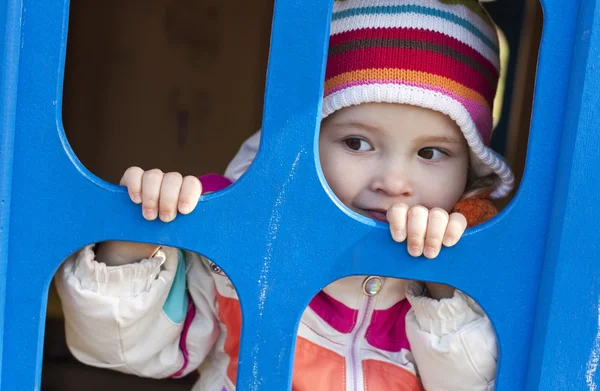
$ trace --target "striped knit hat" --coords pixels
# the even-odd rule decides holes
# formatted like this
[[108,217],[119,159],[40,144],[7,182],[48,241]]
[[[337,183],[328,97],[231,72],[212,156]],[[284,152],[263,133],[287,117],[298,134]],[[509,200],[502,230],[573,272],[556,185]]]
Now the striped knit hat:
[[498,198],[507,195],[513,187],[513,174],[504,160],[489,148],[493,125],[492,108],[499,76],[499,47],[496,29],[488,15],[476,0],[346,0],[334,2],[323,106],[323,118],[345,107],[370,102],[402,103],[432,109],[447,115],[455,121],[462,131],[470,148],[472,169],[478,177],[494,173],[501,179],[491,197]]

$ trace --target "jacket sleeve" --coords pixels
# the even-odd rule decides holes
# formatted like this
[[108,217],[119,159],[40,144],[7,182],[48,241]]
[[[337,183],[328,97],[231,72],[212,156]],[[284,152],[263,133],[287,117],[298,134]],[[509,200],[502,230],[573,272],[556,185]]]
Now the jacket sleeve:
[[261,131],[259,130],[246,140],[244,142],[236,155],[229,164],[225,171],[224,176],[234,182],[238,180],[246,171],[250,166],[255,158],[260,144]]
[[429,391],[493,391],[497,360],[497,343],[494,330],[489,319],[475,302],[457,289],[453,298],[436,300],[423,296],[423,283],[410,281],[407,288],[407,297],[412,307],[406,318],[406,330],[416,366],[424,388]]
[[55,280],[64,311],[67,343],[75,357],[86,364],[141,376],[159,378],[183,376],[198,367],[206,357],[218,336],[219,330],[215,315],[215,287],[209,271],[193,274],[204,280],[197,284],[203,287],[201,292],[196,292],[192,301],[186,289],[186,267],[205,268],[204,262],[190,262],[184,258],[196,256],[171,248],[163,248],[155,257],[131,264],[111,267],[95,261],[93,246],[88,246],[68,258],[58,271]]

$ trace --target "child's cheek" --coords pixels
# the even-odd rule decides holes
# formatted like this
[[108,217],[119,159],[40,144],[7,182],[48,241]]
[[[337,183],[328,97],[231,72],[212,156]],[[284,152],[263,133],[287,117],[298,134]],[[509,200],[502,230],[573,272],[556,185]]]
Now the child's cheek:
[[438,207],[450,212],[463,195],[464,185],[461,180],[448,180],[449,178],[441,179],[435,181],[429,181],[427,185],[430,188],[424,192],[425,197],[425,202],[422,203],[429,208]]

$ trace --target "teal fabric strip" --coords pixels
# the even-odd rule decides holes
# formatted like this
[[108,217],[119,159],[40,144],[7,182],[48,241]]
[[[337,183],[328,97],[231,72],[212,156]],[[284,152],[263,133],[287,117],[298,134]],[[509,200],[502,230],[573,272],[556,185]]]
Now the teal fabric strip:
[[163,311],[172,322],[176,323],[180,323],[184,321],[187,313],[188,301],[188,296],[186,290],[186,275],[185,258],[182,251],[178,249],[178,262],[176,274],[169,294],[163,306]]
[[430,16],[439,17],[462,27],[466,29],[484,42],[489,47],[493,50],[498,52],[498,46],[473,24],[467,20],[449,12],[423,6],[413,5],[401,5],[397,6],[374,6],[354,8],[333,13],[332,20],[334,21],[349,17],[361,15],[386,14],[415,13]]

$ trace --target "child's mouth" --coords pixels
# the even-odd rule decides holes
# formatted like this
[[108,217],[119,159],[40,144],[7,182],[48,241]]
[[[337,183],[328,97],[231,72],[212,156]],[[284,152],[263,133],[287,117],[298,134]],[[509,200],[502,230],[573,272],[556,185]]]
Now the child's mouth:
[[379,210],[365,210],[365,214],[366,216],[378,221],[384,222],[388,222],[387,218],[387,214],[385,211]]

